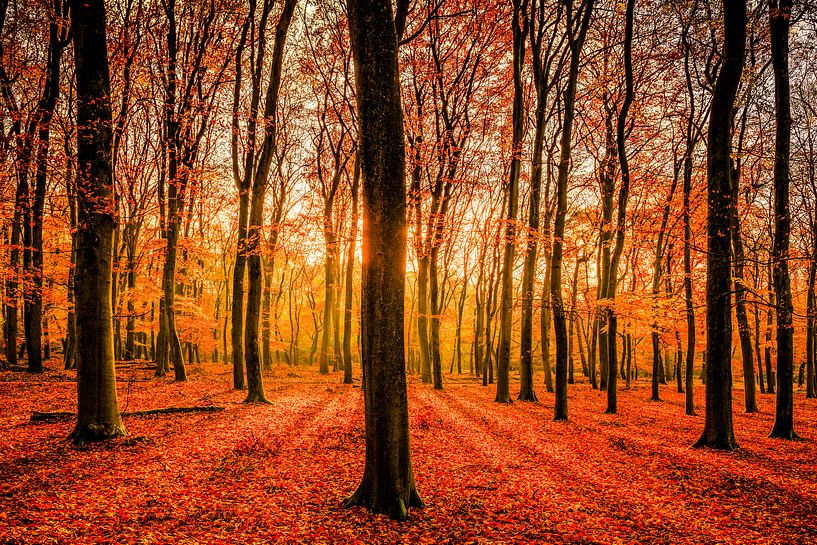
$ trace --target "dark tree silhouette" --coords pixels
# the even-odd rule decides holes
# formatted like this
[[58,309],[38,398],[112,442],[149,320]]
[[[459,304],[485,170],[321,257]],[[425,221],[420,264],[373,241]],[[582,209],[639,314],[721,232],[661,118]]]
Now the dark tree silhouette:
[[118,408],[115,374],[111,298],[113,235],[115,225],[112,162],[112,119],[110,99],[110,82],[106,41],[105,9],[103,0],[72,0],[71,8],[76,72],[77,100],[77,197],[78,213],[77,250],[75,280],[76,332],[78,376],[78,421],[71,435],[75,442],[102,440],[124,435],[125,431]]
[[399,520],[406,519],[409,507],[423,505],[416,488],[410,459],[405,364],[404,309],[406,250],[406,192],[403,118],[400,93],[396,30],[390,0],[348,0],[349,27],[355,67],[356,96],[359,115],[359,141],[363,194],[361,329],[366,441],[366,460],[362,481],[355,493],[345,501],[345,506],[363,506],[375,513],[382,513]]
[[724,38],[721,69],[716,82],[712,100],[707,147],[708,221],[707,288],[707,342],[705,427],[702,435],[695,445],[730,450],[736,448],[732,420],[731,323],[731,231],[730,227],[731,207],[731,178],[732,122],[735,99],[745,61],[746,24],[746,1],[723,0]]

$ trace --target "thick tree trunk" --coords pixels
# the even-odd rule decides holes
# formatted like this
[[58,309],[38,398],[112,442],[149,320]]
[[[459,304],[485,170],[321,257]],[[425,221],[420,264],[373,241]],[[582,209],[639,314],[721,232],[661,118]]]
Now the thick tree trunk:
[[793,333],[792,316],[793,312],[790,279],[788,264],[791,228],[791,216],[789,205],[791,119],[790,106],[790,89],[788,59],[789,47],[788,42],[792,0],[769,0],[769,17],[772,58],[775,86],[775,114],[776,124],[774,182],[774,206],[775,230],[773,248],[773,271],[777,324],[777,389],[775,419],[771,437],[793,439],[798,437],[793,428]]
[[745,60],[746,24],[746,0],[724,1],[724,40],[722,62],[712,99],[708,136],[707,156],[708,208],[707,301],[707,319],[706,414],[704,432],[695,445],[730,450],[736,448],[732,422],[731,319],[731,265],[730,260],[731,242],[730,215],[732,127],[734,104]]
[[112,156],[111,149],[112,121],[105,23],[105,9],[103,0],[72,0],[71,10],[75,57],[77,94],[77,194],[79,225],[77,233],[77,261],[75,275],[76,324],[78,375],[78,420],[71,437],[76,443],[113,438],[126,434],[118,409],[113,346],[111,292],[114,219]]
[[363,190],[362,347],[366,440],[366,460],[362,481],[356,492],[346,501],[345,506],[361,505],[376,513],[384,513],[395,519],[404,520],[411,506],[423,506],[415,485],[410,459],[405,367],[404,310],[406,239],[405,156],[396,35],[390,2],[386,0],[347,0],[350,34],[355,66]]

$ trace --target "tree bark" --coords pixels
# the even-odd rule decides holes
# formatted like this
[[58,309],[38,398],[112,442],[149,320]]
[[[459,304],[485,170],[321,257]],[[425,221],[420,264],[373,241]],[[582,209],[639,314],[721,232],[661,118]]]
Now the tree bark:
[[730,214],[732,127],[734,104],[744,65],[747,20],[745,0],[723,0],[724,41],[721,66],[712,98],[707,147],[708,216],[707,293],[707,318],[706,412],[704,431],[695,445],[730,450],[736,448],[732,422],[731,319],[731,268],[730,257],[731,243]]
[[406,243],[405,155],[396,34],[390,1],[386,0],[348,0],[349,27],[355,67],[356,96],[359,118],[359,145],[363,185],[362,346],[366,440],[366,459],[362,481],[355,493],[344,502],[346,506],[360,505],[375,513],[382,513],[398,520],[405,520],[410,507],[423,505],[416,488],[410,460],[405,366],[404,311]]
[[71,437],[77,443],[107,439],[124,435],[125,431],[118,409],[114,360],[111,295],[114,218],[112,156],[111,149],[112,121],[105,21],[105,8],[103,0],[72,0],[71,9],[75,58],[77,94],[77,198],[79,221],[77,236],[77,261],[75,275],[76,325],[78,376],[78,420]]
[[512,114],[512,128],[511,161],[507,191],[507,212],[505,217],[501,299],[500,304],[500,320],[499,355],[497,363],[497,387],[495,401],[501,403],[511,403],[509,389],[509,371],[512,335],[513,307],[513,272],[516,244],[515,239],[519,192],[519,178],[521,166],[522,141],[524,137],[525,123],[524,88],[522,80],[525,61],[525,42],[528,30],[528,23],[525,15],[527,0],[513,0],[513,76],[514,94]]
[[568,420],[567,395],[567,331],[562,289],[562,263],[568,191],[568,172],[570,164],[573,122],[575,113],[575,100],[581,53],[591,18],[594,0],[585,0],[575,16],[579,21],[575,23],[571,5],[567,11],[567,29],[569,33],[570,63],[564,95],[564,109],[557,183],[557,205],[554,225],[551,264],[550,290],[556,345],[556,372],[554,420]]
[[264,114],[265,121],[263,142],[253,176],[246,244],[248,276],[247,301],[244,336],[248,394],[244,402],[251,403],[269,403],[265,397],[261,367],[261,353],[259,339],[259,331],[263,290],[261,249],[262,229],[264,214],[264,204],[270,168],[276,150],[277,122],[277,107],[286,38],[297,0],[287,0],[284,4],[283,9],[275,29],[275,39],[270,68],[270,79],[266,92]]
[[[626,146],[626,132],[627,118],[633,99],[633,82],[632,47],[635,0],[628,0],[625,15],[624,58],[625,72],[625,96],[617,121],[617,146],[621,175],[621,183],[618,200],[618,212],[615,243],[611,260],[606,295],[611,302],[615,299],[618,277],[618,267],[624,244],[627,202],[629,195],[630,177]],[[608,334],[608,355],[609,359],[607,389],[607,414],[615,414],[617,410],[617,393],[616,389],[618,373],[616,368],[617,332],[617,317],[615,308],[611,305],[607,310]]]
[[793,427],[793,351],[792,298],[788,264],[790,244],[791,220],[789,204],[791,120],[790,105],[790,89],[788,60],[789,46],[788,42],[792,0],[769,0],[769,17],[772,59],[775,85],[775,116],[776,124],[774,178],[774,206],[775,230],[773,246],[773,277],[776,300],[777,336],[777,387],[775,419],[771,437],[790,439],[798,438]]
[[351,224],[347,254],[346,270],[344,312],[343,347],[344,373],[344,384],[353,384],[352,352],[351,348],[352,340],[353,300],[353,287],[356,246],[359,218],[359,204],[358,200],[360,176],[360,161],[356,155],[353,181],[351,190],[352,200],[352,209]]

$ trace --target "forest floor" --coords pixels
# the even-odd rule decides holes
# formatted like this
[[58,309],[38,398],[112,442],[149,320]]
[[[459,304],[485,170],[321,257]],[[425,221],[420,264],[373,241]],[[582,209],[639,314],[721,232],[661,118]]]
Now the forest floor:
[[[743,415],[741,392],[735,394],[735,431],[741,449],[730,453],[691,448],[703,427],[703,416],[684,416],[683,398],[674,385],[662,386],[662,402],[649,402],[649,383],[641,382],[619,393],[619,415],[604,415],[605,395],[579,383],[569,388],[570,422],[553,423],[553,395],[538,387],[541,403],[494,404],[493,387],[483,388],[471,379],[448,378],[444,391],[435,391],[411,377],[409,387],[412,457],[416,481],[427,507],[411,510],[408,522],[395,523],[357,508],[345,511],[339,505],[358,485],[364,461],[363,404],[361,388],[342,385],[339,372],[323,378],[314,369],[279,367],[265,378],[270,405],[243,405],[243,393],[230,389],[230,372],[223,366],[192,367],[186,384],[149,378],[150,372],[133,366],[119,369],[119,399],[122,412],[176,406],[221,405],[224,412],[125,417],[128,437],[80,450],[65,440],[74,423],[67,421],[52,423],[30,422],[32,411],[75,411],[75,374],[56,370],[36,377],[19,372],[0,371],[0,543],[399,543],[817,543],[817,402],[796,396],[795,419],[801,441],[771,440],[774,396],[760,395],[760,414]],[[696,382],[696,399],[701,415],[704,389]]]

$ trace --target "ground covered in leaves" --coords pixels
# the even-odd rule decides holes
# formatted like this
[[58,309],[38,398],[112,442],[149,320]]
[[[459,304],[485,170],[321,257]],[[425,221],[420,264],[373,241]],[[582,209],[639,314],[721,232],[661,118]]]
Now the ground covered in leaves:
[[[467,379],[449,380],[441,393],[412,379],[409,388],[414,472],[426,509],[411,510],[409,522],[395,523],[359,509],[342,510],[341,500],[353,491],[361,476],[364,452],[362,391],[340,384],[340,374],[321,377],[312,369],[280,367],[266,377],[269,405],[244,405],[242,393],[231,390],[229,369],[218,365],[193,369],[187,384],[149,378],[150,371],[131,366],[119,370],[120,409],[124,412],[176,406],[218,405],[227,409],[220,412],[125,417],[128,437],[81,450],[65,441],[73,422],[30,422],[32,411],[70,411],[75,409],[75,375],[55,370],[40,376],[0,371],[0,541],[4,543],[357,543],[810,543],[817,543],[817,403],[798,394],[795,407],[796,427],[803,440],[791,442],[767,438],[773,419],[773,396],[760,396],[761,414],[743,415],[740,393],[735,398],[735,427],[740,450],[724,453],[690,448],[702,428],[704,418],[684,416],[683,397],[672,385],[662,387],[663,403],[650,402],[647,382],[620,393],[620,415],[604,415],[605,397],[584,383],[569,387],[570,422],[552,422],[553,396],[539,387],[540,403],[493,404],[493,387],[484,388]],[[703,402],[703,387],[696,384],[699,408]]]

